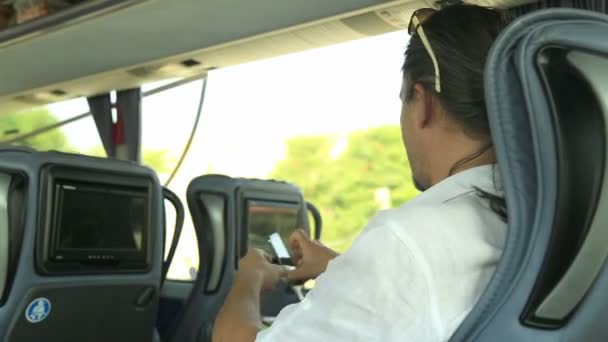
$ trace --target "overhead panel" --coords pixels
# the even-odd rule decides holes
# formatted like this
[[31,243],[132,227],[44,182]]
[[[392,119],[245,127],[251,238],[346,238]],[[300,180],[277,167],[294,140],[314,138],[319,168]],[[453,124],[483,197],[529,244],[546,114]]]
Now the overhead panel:
[[[0,50],[0,114],[82,96],[90,96],[109,91],[137,87],[149,82],[178,77],[184,78],[204,74],[209,70],[339,43],[392,31],[405,29],[414,10],[435,5],[435,0],[336,0],[332,1],[314,0],[287,3],[270,0],[259,0],[253,8],[248,0],[233,0],[231,6],[220,0],[201,2],[197,0],[152,0],[141,5],[60,31]],[[485,4],[491,2],[496,7],[517,5],[534,1],[526,0],[468,0],[469,3]]]
[[244,39],[257,37],[326,20],[331,20],[337,16],[347,16],[365,12],[370,7],[393,3],[382,0],[318,0],[296,1],[258,0],[254,2],[246,0],[151,0],[135,6],[42,35],[0,49],[0,95],[14,94],[89,76],[140,65]]
[[[26,51],[37,50],[50,43],[42,37],[27,42],[10,50],[0,50],[0,78],[13,82],[0,82],[0,102],[0,112],[7,112],[81,96],[89,96],[115,89],[124,89],[138,86],[148,82],[177,77],[187,77],[203,74],[208,70],[330,45],[399,29],[384,20],[374,12],[379,9],[401,5],[417,6],[424,1],[401,0],[397,1],[352,0],[348,1],[334,1],[324,13],[333,15],[304,23],[292,22],[292,27],[281,27],[276,30],[196,49],[188,48],[182,53],[159,59],[149,59],[164,49],[172,48],[187,41],[197,41],[199,47],[212,38],[226,33],[210,31],[208,35],[188,31],[189,22],[184,22],[182,31],[175,31],[170,39],[155,39],[154,25],[168,25],[155,22],[146,27],[150,32],[127,48],[115,49],[104,57],[103,46],[114,40],[119,47],[122,37],[115,37],[116,30],[108,31],[99,30],[94,46],[88,49],[73,46],[63,52],[51,51],[51,55],[45,59],[49,64],[33,76],[31,68],[42,68],[31,53],[21,63],[26,72],[17,72],[6,67],[8,63],[2,57],[17,53],[19,49]],[[99,69],[104,65],[138,54],[144,62],[132,63],[104,72],[89,73],[75,78],[69,75],[82,74],[90,69]],[[128,10],[132,17],[136,10],[149,9],[167,0],[156,0]],[[61,35],[50,40],[72,35],[82,36],[82,32],[75,32],[83,26],[74,26],[67,30],[54,34]],[[284,21],[294,13],[284,13],[282,18],[269,16],[266,21]],[[110,19],[118,25],[118,14],[109,18],[98,19],[98,26]],[[66,56],[59,64],[49,62],[60,53]],[[196,20],[203,28],[207,24],[202,16]],[[131,27],[133,23],[123,22],[123,27]],[[234,25],[243,26],[243,22],[235,21]],[[94,60],[98,60],[97,64],[89,66]],[[219,31],[222,27],[209,27]],[[132,39],[137,37],[136,33],[131,33]],[[167,32],[163,32],[162,37],[167,36]],[[89,45],[96,39],[90,39]],[[92,57],[83,57],[92,53]],[[181,3],[190,1],[177,0]],[[71,42],[80,41],[82,37]]]

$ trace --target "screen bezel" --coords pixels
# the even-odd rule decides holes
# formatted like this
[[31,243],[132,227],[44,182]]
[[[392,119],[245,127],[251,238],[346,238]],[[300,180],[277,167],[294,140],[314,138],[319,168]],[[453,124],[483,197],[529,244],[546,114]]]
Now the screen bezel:
[[[152,266],[153,236],[152,227],[154,223],[153,214],[155,210],[160,210],[154,203],[153,197],[154,181],[151,176],[144,174],[132,174],[52,164],[41,169],[41,188],[39,198],[40,213],[38,217],[39,227],[36,250],[36,267],[38,272],[44,275],[57,274],[89,274],[112,273],[140,273],[150,271]],[[146,194],[147,200],[145,226],[142,232],[142,250],[137,252],[131,251],[104,249],[102,253],[91,253],[91,249],[78,252],[69,252],[69,257],[58,260],[55,256],[57,251],[55,240],[56,233],[54,229],[55,210],[55,186],[65,181],[91,184],[103,187],[118,187],[135,189]]]
[[[140,262],[145,259],[146,249],[149,238],[149,234],[146,229],[142,229],[142,246],[141,250],[122,248],[64,248],[60,247],[60,239],[62,234],[63,226],[61,226],[62,218],[62,206],[66,189],[65,186],[73,186],[88,192],[106,193],[113,194],[126,195],[143,199],[146,203],[150,198],[145,188],[129,187],[110,185],[93,184],[85,182],[78,182],[62,179],[56,179],[54,186],[54,201],[51,231],[51,239],[50,258],[58,262],[65,261],[86,262],[105,261],[110,262],[114,261],[121,262]],[[146,217],[143,223],[144,227],[149,226],[149,213],[146,207],[144,214]]]
[[[247,230],[246,236],[248,245],[250,244],[249,234],[251,234],[250,229],[250,210],[249,210],[252,205],[258,205],[270,207],[296,209],[296,225],[290,233],[291,236],[302,224],[302,204],[295,201],[275,201],[268,199],[246,198],[245,197],[243,207],[243,228]],[[293,256],[288,243],[279,232],[274,232],[280,235],[291,258],[278,260],[281,264],[292,265],[293,263],[292,258]]]
[[[248,251],[247,213],[246,202],[248,200],[267,201],[275,203],[288,203],[296,205],[300,207],[300,212],[298,224],[299,227],[309,233],[309,226],[306,206],[303,195],[299,189],[291,184],[283,182],[270,180],[255,180],[239,179],[239,183],[234,190],[236,198],[236,206],[237,218],[236,227],[237,231],[236,248],[239,258],[245,257]],[[238,257],[234,264],[238,269]],[[293,263],[289,261],[288,265]]]

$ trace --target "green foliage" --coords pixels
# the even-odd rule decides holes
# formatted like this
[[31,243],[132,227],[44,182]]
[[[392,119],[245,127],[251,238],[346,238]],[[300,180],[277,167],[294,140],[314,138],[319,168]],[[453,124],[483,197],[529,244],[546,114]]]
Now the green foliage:
[[[28,112],[24,112],[13,114],[0,114],[0,139],[5,140],[58,122],[58,121],[47,109],[37,109]],[[43,134],[37,135],[15,144],[15,145],[28,146],[41,151],[47,150],[72,151],[72,149],[65,134],[59,129],[55,129]]]
[[142,151],[142,163],[155,170],[159,174],[163,174],[171,172],[176,164],[175,158],[170,154],[168,150],[153,150],[147,149]]
[[[175,160],[170,156],[169,151],[165,150],[144,150],[142,153],[142,164],[143,164],[155,170],[159,174],[167,173],[172,170],[172,166],[175,164]],[[106,152],[102,146],[99,146],[84,153],[91,156],[100,157],[106,157]]]
[[345,251],[369,220],[380,209],[376,199],[376,192],[384,187],[390,191],[391,206],[397,206],[414,197],[417,192],[411,180],[411,174],[401,139],[399,126],[382,126],[365,131],[355,132],[348,137],[348,147],[334,160],[331,155],[332,149],[338,140],[328,136],[300,137],[287,141],[287,157],[277,165],[270,177],[287,180],[296,184],[303,190],[305,197],[320,209],[324,220],[323,241],[331,247],[339,251]]
[[[39,128],[51,125],[60,122],[46,109],[43,108],[30,111],[11,114],[0,114],[0,140],[5,140],[15,136],[27,133]],[[16,143],[15,145],[31,147],[40,151],[53,150],[76,153],[78,152],[71,146],[67,137],[61,128],[57,128]],[[144,150],[142,159],[144,164],[149,166],[159,173],[165,173],[171,171],[171,167],[175,164],[175,160],[170,156],[168,151],[164,150]],[[100,157],[105,157],[106,153],[101,145],[83,153],[88,155]]]

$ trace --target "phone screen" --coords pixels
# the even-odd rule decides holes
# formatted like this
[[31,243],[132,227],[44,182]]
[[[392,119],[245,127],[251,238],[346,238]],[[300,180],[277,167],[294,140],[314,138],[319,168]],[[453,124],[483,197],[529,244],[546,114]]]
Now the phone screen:
[[278,233],[275,233],[270,236],[269,241],[269,242],[273,248],[275,254],[277,258],[281,261],[287,259],[291,259],[291,256],[288,250],[283,241]]

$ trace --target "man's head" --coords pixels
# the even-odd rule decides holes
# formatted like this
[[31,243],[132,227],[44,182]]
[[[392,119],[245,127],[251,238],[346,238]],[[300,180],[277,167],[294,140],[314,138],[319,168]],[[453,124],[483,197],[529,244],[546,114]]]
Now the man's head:
[[475,166],[495,162],[484,98],[484,66],[489,50],[499,33],[509,22],[508,17],[501,12],[477,6],[457,5],[438,11],[427,9],[414,14],[410,30],[411,38],[405,54],[401,95],[402,103],[401,121],[402,135],[416,184],[422,191],[454,173]]

